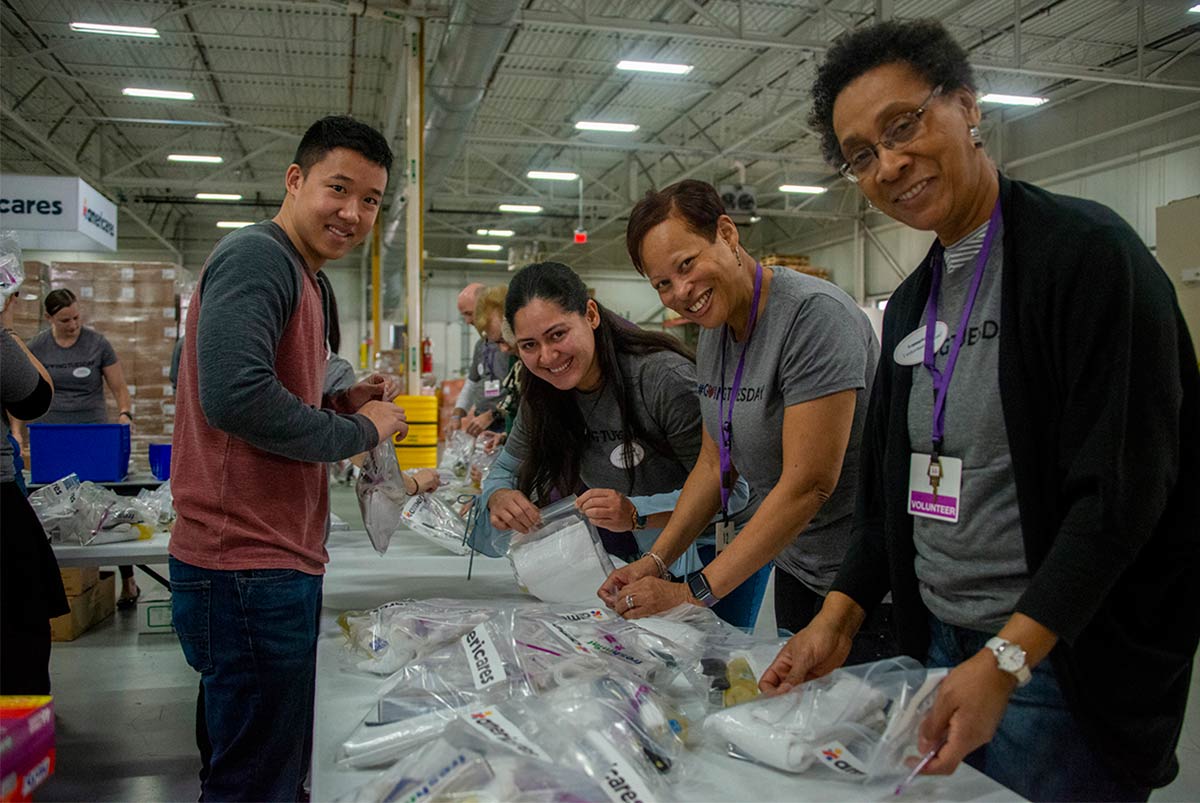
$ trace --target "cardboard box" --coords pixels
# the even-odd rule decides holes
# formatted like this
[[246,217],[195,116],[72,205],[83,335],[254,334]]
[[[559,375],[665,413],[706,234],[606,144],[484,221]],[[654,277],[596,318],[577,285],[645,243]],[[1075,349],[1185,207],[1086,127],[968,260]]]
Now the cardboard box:
[[102,572],[97,583],[83,594],[68,598],[71,612],[50,620],[52,641],[71,641],[96,624],[115,613],[116,593],[115,573],[111,572]]
[[68,597],[78,596],[94,586],[99,580],[99,567],[84,567],[82,568],[66,568],[60,570],[65,592]]
[[175,634],[172,617],[172,604],[169,594],[162,595],[154,591],[145,591],[138,603],[138,634]]

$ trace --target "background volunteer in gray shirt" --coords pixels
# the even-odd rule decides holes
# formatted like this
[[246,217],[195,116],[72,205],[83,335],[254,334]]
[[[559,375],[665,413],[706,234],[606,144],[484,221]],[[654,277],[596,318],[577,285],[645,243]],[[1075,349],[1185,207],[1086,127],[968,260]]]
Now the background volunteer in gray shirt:
[[44,307],[50,327],[30,340],[29,349],[44,365],[54,381],[56,392],[50,409],[39,423],[108,423],[102,386],[107,385],[118,405],[118,423],[132,423],[130,398],[122,368],[110,343],[103,335],[83,325],[81,312],[74,293],[65,287],[51,291],[46,297]]
[[[811,620],[842,560],[850,536],[859,437],[879,350],[868,320],[847,295],[831,283],[782,269],[762,269],[741,245],[737,229],[711,184],[688,180],[647,195],[632,211],[626,239],[632,262],[648,278],[665,305],[702,327],[697,364],[698,390],[706,431],[701,457],[686,484],[674,517],[655,546],[672,556],[695,536],[697,524],[710,518],[721,505],[722,448],[731,469],[747,479],[759,505],[755,515],[725,551],[701,573],[709,593],[718,600],[750,574],[774,559],[776,566],[776,615],[779,626],[795,631]],[[626,616],[647,616],[687,600],[689,590],[665,585],[635,565],[617,571],[601,591]],[[637,603],[631,613],[624,608],[630,594]]]
[[[617,533],[634,531],[639,553],[653,544],[658,529],[664,525],[701,448],[701,425],[695,393],[695,368],[688,350],[675,338],[638,329],[589,298],[583,281],[566,265],[550,262],[527,266],[512,279],[504,310],[515,335],[517,350],[526,368],[520,407],[512,433],[486,481],[483,494],[493,528],[526,532],[538,522],[538,506],[547,504],[554,492],[564,496],[574,493],[581,482],[589,488],[579,496],[578,507],[594,524]],[[733,620],[754,619],[766,577],[721,611]],[[663,577],[672,562],[649,554],[639,560]],[[679,573],[701,566],[694,553],[672,568]],[[735,505],[739,513],[746,507],[747,493],[744,487]]]

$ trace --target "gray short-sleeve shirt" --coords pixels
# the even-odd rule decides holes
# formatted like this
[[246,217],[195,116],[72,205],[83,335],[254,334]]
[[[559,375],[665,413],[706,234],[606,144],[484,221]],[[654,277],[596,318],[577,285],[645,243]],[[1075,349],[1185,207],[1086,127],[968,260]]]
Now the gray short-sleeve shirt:
[[61,347],[54,339],[51,330],[42,331],[29,342],[28,347],[50,374],[55,390],[53,402],[49,411],[39,419],[39,423],[108,423],[103,390],[103,369],[118,362],[117,357],[107,338],[90,328],[83,327],[75,344],[68,348]]
[[[629,496],[642,496],[673,491],[682,487],[699,454],[702,436],[695,393],[696,368],[686,357],[667,350],[646,355],[624,355],[620,358],[625,379],[632,384],[634,398],[643,402],[637,411],[642,427],[658,440],[671,446],[672,455],[664,454],[639,440],[633,442],[634,481],[631,488],[625,461],[621,417],[615,394],[610,383],[593,392],[571,391],[586,423],[589,445],[582,456],[580,465],[581,479],[589,488],[604,488],[617,490]],[[521,407],[505,447],[510,455],[522,462],[530,457],[530,445]]]
[[[738,473],[748,481],[755,500],[763,500],[779,481],[783,465],[783,417],[786,408],[846,390],[856,390],[856,404],[852,430],[837,488],[799,536],[775,557],[775,564],[823,595],[829,588],[850,540],[862,428],[880,347],[867,317],[844,291],[827,281],[785,269],[769,268],[773,273],[765,306],[749,342],[740,390],[732,405],[732,462]],[[719,396],[724,394],[727,417],[730,410],[729,396],[742,347],[722,328],[701,331],[697,359],[698,390],[705,427],[716,442],[720,444]]]

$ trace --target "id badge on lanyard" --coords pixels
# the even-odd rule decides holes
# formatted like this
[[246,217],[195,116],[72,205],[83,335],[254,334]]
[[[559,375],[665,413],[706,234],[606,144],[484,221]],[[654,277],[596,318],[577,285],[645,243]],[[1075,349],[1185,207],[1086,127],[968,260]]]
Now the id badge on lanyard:
[[716,553],[720,554],[732,541],[736,533],[735,526],[729,515],[729,501],[733,484],[732,446],[733,432],[733,409],[740,387],[745,366],[746,354],[755,329],[762,286],[763,270],[761,263],[756,263],[755,282],[748,322],[746,339],[742,347],[730,392],[728,418],[725,414],[724,395],[725,363],[724,358],[728,326],[722,329],[721,387],[718,396],[718,421],[720,429],[718,443],[720,459],[720,488],[722,517],[716,528]]
[[485,380],[483,393],[485,398],[495,398],[499,396],[501,392],[501,380],[497,379],[493,379],[491,380]]
[[[931,438],[933,449],[931,454],[911,453],[908,489],[908,511],[910,515],[956,524],[961,517],[962,459],[943,455],[946,397],[977,295],[994,236],[1003,217],[998,198],[978,257],[967,300],[964,306],[956,334],[943,369],[937,369],[935,353],[946,330],[946,324],[937,321],[937,307],[942,275],[942,251],[939,245],[932,260],[932,279],[923,331],[924,349],[923,366],[929,371],[934,392],[934,406]],[[894,357],[903,364],[903,356],[898,353]]]

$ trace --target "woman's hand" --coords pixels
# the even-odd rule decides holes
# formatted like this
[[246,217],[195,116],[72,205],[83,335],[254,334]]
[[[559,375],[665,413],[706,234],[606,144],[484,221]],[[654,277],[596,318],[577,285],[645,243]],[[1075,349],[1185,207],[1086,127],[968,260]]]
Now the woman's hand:
[[922,754],[941,745],[935,757],[923,770],[924,774],[951,774],[968,754],[992,739],[1004,714],[1017,682],[1015,677],[999,669],[991,650],[985,648],[953,669],[941,682],[933,708],[920,725],[918,749]]
[[488,507],[491,525],[498,530],[514,530],[521,533],[526,533],[540,524],[540,511],[522,492],[512,489],[498,489],[489,496]]
[[853,636],[818,615],[809,625],[791,637],[762,676],[759,684],[760,690],[769,695],[781,694],[806,681],[823,676],[842,665],[849,654]]
[[633,562],[613,571],[603,583],[597,593],[598,597],[611,609],[617,610],[617,603],[623,589],[630,584],[644,577],[660,577],[657,563],[648,554]]
[[655,615],[686,603],[699,604],[692,596],[686,584],[666,581],[657,576],[657,565],[653,576],[644,576],[622,587],[609,607],[626,619],[636,619]]
[[440,477],[436,469],[422,468],[405,474],[406,493],[411,496],[436,490],[440,483]]
[[616,532],[626,532],[633,530],[633,518],[636,514],[636,509],[628,497],[615,490],[607,489],[589,489],[579,496],[576,502],[576,507],[595,525]]

